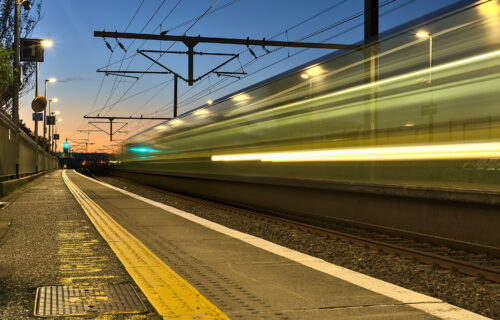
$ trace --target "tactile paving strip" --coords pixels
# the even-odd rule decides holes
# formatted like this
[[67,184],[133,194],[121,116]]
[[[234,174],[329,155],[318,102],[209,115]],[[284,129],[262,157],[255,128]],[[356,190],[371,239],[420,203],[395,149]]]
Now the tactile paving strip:
[[75,286],[51,286],[39,287],[37,290],[34,316],[46,317],[86,315],[107,314],[142,313],[148,311],[132,286],[128,284],[119,284],[117,285]]

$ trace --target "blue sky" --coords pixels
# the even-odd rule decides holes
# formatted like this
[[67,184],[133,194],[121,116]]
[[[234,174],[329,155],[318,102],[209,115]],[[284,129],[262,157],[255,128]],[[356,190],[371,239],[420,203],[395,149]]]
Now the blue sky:
[[[120,40],[128,49],[126,53],[117,46],[112,54],[102,38],[94,38],[93,31],[98,30],[141,33],[159,33],[160,27],[173,35],[182,35],[189,28],[187,35],[263,39],[279,35],[274,39],[295,41],[321,29],[349,19],[363,10],[363,0],[217,0],[88,0],[84,1],[68,0],[44,0],[41,20],[31,37],[52,39],[55,46],[45,51],[45,62],[40,64],[40,83],[51,76],[60,80],[48,86],[48,98],[58,97],[59,101],[52,109],[61,110],[59,129],[62,138],[81,139],[88,135],[77,130],[89,127],[82,116],[88,114],[170,116],[173,96],[172,75],[144,75],[139,80],[109,76],[104,78],[102,73],[96,73],[96,69],[107,66],[108,61],[115,62],[109,69],[146,70],[151,64],[146,58],[134,55],[137,49],[167,49],[169,42]],[[259,59],[243,69],[250,75],[240,80],[226,78],[220,85],[215,84],[222,79],[214,75],[199,82],[192,88],[181,82],[179,88],[179,104],[181,113],[200,106],[209,99],[215,99],[289,69],[330,52],[329,50],[308,50],[300,54],[295,54],[299,49],[282,49],[265,56],[261,48],[254,48]],[[457,0],[380,0],[380,3],[389,3],[380,10],[380,32],[455,2]],[[362,40],[362,16],[340,24],[305,40],[311,42],[351,43]],[[195,50],[216,52],[241,53],[240,61],[243,66],[254,59],[244,47],[227,45],[198,45]],[[187,56],[165,55],[159,61],[182,75],[187,75]],[[221,58],[195,57],[195,77],[222,62]],[[30,101],[35,97],[33,91],[22,97],[20,115],[32,128]],[[115,136],[119,140],[151,126],[156,122],[129,121],[126,134]],[[110,144],[104,133],[92,132],[89,137],[94,144],[90,150],[96,150]],[[210,8],[218,10],[205,16],[195,23],[182,24],[200,15]],[[223,70],[234,71],[240,67],[239,61],[233,61]],[[319,16],[294,28],[298,23],[324,11]],[[183,44],[174,44],[171,50],[186,50]],[[116,39],[105,39],[115,48]],[[161,71],[159,67],[152,67],[152,71]],[[43,95],[43,84],[38,89]]]

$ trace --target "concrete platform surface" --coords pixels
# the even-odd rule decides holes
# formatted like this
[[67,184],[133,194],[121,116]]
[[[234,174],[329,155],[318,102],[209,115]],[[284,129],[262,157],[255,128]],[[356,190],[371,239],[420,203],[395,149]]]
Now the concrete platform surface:
[[[138,196],[88,178],[69,170],[58,170],[44,175],[0,200],[11,204],[0,209],[0,320],[34,319],[36,288],[52,286],[90,287],[132,284],[147,308],[147,312],[139,314],[112,312],[105,314],[91,313],[70,319],[200,319],[410,319],[481,319],[485,318],[434,299],[334,265],[321,260],[219,225],[182,211]],[[84,298],[70,297],[69,303],[91,303]]]
[[[324,261],[221,226],[203,219],[96,181],[71,171],[66,171],[67,178],[84,194],[101,210],[142,244],[231,319],[446,319],[487,319],[440,301],[331,264]],[[101,220],[101,214],[92,219]]]
[[[47,286],[77,286],[120,284],[133,284],[134,282],[87,217],[65,185],[61,177],[61,171],[53,171],[37,178],[24,187],[0,199],[0,202],[9,202],[9,205],[0,210],[0,320],[41,319],[34,316],[34,307],[37,288]],[[109,314],[105,316],[107,320],[129,319],[133,316],[135,320],[158,320],[157,314],[142,295],[142,299],[149,307],[149,312],[145,314]],[[83,319],[80,317],[72,317],[67,319]],[[88,315],[85,319],[95,318]],[[7,228],[8,220],[12,224]],[[49,319],[62,319],[51,317]]]

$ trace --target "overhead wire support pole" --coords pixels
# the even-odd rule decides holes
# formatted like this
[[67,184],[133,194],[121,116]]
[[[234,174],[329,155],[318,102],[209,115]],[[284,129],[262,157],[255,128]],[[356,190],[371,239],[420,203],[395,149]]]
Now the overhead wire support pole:
[[124,77],[131,78],[133,78],[137,80],[140,78],[136,76],[125,75],[127,74],[116,73],[110,72],[106,72],[105,75],[107,76],[112,75]]
[[113,73],[134,74],[171,74],[171,72],[165,71],[137,71],[119,70],[101,70],[99,69],[95,72],[106,73],[104,74],[108,73],[112,74]]
[[174,118],[177,117],[178,103],[178,75],[176,74],[174,74],[174,101],[173,116]]
[[261,39],[263,40],[229,38],[211,37],[174,36],[174,35],[147,34],[135,33],[108,32],[104,31],[94,31],[94,37],[124,38],[131,39],[153,40],[172,41],[176,41],[183,42],[187,47],[194,46],[199,43],[235,44],[240,45],[272,46],[283,47],[311,48],[322,49],[354,49],[356,46],[343,44],[321,43],[301,42],[279,41],[269,40]]
[[[109,119],[128,120],[170,120],[173,118],[167,117],[135,117],[131,116],[127,117],[123,116],[92,116],[84,115],[85,120],[86,119],[106,119],[111,120]],[[105,123],[107,122],[103,122],[101,123]]]
[[143,50],[137,50],[137,54],[138,53],[142,55],[154,63],[160,66],[166,70],[170,73],[176,75],[182,79],[187,82],[188,80],[184,78],[178,74],[162,64],[157,61],[149,56],[145,54]]

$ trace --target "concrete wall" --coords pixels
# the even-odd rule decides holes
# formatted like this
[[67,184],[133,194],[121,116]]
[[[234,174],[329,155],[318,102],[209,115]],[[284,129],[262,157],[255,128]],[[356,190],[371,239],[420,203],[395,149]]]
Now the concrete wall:
[[39,146],[26,134],[20,129],[15,127],[13,122],[4,114],[0,112],[0,181],[8,180],[25,176],[39,172],[58,168],[59,161],[56,157],[49,154]]

